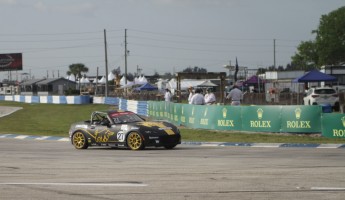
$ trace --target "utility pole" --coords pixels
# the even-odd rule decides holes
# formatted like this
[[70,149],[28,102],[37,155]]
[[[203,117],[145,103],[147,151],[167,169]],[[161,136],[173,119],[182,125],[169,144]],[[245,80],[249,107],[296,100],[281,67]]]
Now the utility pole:
[[99,71],[99,67],[97,67],[96,76],[96,80],[95,78],[96,85],[95,89],[94,94],[97,95],[98,91],[97,92],[98,84],[98,79]]
[[106,75],[105,78],[106,76],[105,92],[105,97],[108,97],[108,66],[107,51],[107,46],[106,33],[106,29],[104,29],[104,39],[105,55],[105,71]]
[[140,66],[138,64],[137,67],[137,74],[138,76],[142,74],[141,73],[142,69],[138,67]]
[[274,38],[273,42],[274,42],[273,50],[274,62],[274,66],[273,66],[275,70],[276,64],[276,41]]
[[125,29],[125,85],[127,85],[127,53],[128,55],[127,46],[127,29]]
[[223,66],[229,70],[229,79],[228,83],[230,86],[232,82],[231,71],[232,71],[231,60],[229,60],[229,65],[225,65]]
[[[128,55],[127,46],[127,29],[125,29],[125,86],[127,86],[127,53]],[[127,88],[125,88],[125,96],[127,96]]]

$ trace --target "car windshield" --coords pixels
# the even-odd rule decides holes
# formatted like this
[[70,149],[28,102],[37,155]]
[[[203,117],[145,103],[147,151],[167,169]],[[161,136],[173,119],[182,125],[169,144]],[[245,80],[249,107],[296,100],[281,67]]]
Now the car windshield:
[[315,92],[315,94],[332,94],[336,93],[334,89],[316,89]]
[[125,112],[121,113],[116,113],[111,115],[111,116],[114,121],[114,123],[118,124],[127,123],[139,122],[144,121],[144,120],[137,115],[133,113],[129,112]]

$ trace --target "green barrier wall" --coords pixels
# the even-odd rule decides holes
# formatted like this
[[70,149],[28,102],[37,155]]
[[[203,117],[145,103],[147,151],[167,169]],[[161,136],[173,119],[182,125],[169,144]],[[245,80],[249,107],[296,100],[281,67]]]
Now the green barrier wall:
[[321,132],[321,125],[322,107],[320,106],[282,106],[282,112],[281,110],[282,115],[281,122],[282,122],[281,127],[281,132],[291,132],[304,133]]
[[148,112],[150,117],[168,120],[178,125],[183,125],[187,127],[194,128],[221,130],[255,131],[258,132],[281,132],[306,133],[321,132],[321,120],[322,110],[320,106],[229,106],[207,105],[198,105],[182,104],[167,102],[161,102],[149,101]]
[[345,115],[343,114],[339,114],[325,113],[322,117],[322,135],[326,137],[333,138],[345,138]]
[[281,130],[281,106],[242,106],[241,114],[242,120],[242,130],[250,131],[271,132],[280,132]]

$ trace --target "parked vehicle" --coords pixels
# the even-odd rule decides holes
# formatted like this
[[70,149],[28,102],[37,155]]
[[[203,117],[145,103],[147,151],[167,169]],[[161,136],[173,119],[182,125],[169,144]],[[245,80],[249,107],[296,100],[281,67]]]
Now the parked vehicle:
[[339,109],[339,97],[337,93],[333,88],[327,87],[316,87],[314,88],[310,88],[306,93],[304,99],[303,97],[304,103],[304,105],[321,105],[330,104],[335,110]]

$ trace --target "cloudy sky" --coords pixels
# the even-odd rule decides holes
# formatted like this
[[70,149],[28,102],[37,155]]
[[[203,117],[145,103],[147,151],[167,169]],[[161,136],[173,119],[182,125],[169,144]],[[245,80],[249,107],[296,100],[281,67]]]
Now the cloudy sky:
[[[214,72],[226,71],[224,66],[230,63],[234,65],[237,56],[239,65],[253,69],[274,65],[273,53],[274,39],[276,46],[276,65],[286,66],[291,60],[300,42],[310,40],[315,38],[311,31],[317,28],[321,16],[345,5],[344,0],[166,0],[0,0],[0,16],[2,20],[0,32],[0,53],[23,53],[23,71],[11,73],[14,79],[22,73],[31,73],[35,78],[65,76],[69,65],[75,63],[84,63],[89,69],[89,76],[95,75],[98,67],[100,76],[105,73],[104,28],[107,36],[109,71],[118,67],[124,72],[125,30],[127,28],[127,47],[129,51],[128,62],[128,72],[135,73],[139,67],[144,75],[152,75],[155,71],[162,75],[166,72],[174,73],[189,67],[198,66]],[[8,77],[8,72],[0,72],[0,80]]]

